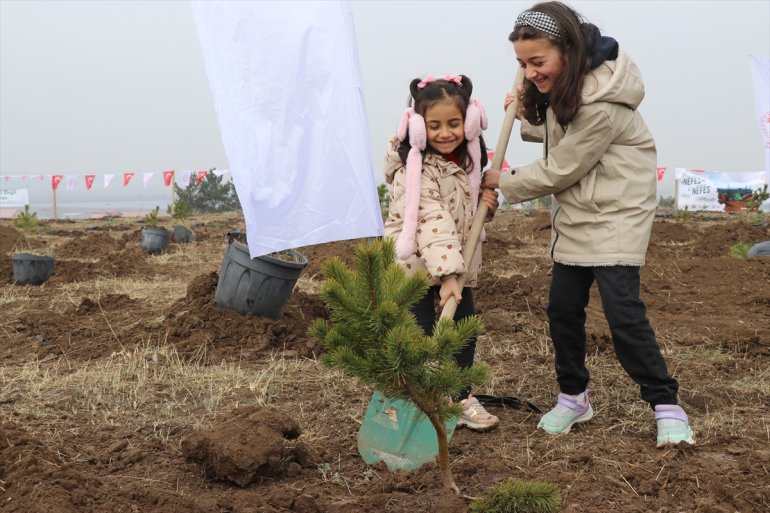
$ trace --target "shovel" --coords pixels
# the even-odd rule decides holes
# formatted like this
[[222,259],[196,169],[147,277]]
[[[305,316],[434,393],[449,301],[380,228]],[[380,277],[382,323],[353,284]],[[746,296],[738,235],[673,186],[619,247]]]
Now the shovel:
[[[425,414],[411,401],[385,397],[379,391],[375,391],[371,399],[358,435],[358,451],[368,465],[383,461],[390,471],[416,469],[428,462],[435,460],[438,453],[438,442],[435,429]],[[515,99],[507,108],[495,152],[491,168],[497,170],[501,168],[518,108],[518,87],[523,81],[523,70],[519,69],[512,90]],[[483,201],[478,204],[476,215],[463,251],[463,255],[474,255],[488,211],[487,205]],[[457,304],[453,297],[450,297],[442,310],[441,317],[453,319],[456,312]],[[452,438],[458,419],[454,417],[446,420],[447,442]],[[458,275],[458,284],[461,291],[466,281],[466,275]]]

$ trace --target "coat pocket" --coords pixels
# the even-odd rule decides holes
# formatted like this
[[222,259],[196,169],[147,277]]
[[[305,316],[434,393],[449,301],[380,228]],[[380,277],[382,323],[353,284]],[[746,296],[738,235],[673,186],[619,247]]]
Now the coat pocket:
[[591,171],[578,182],[579,187],[578,196],[580,203],[584,205],[587,209],[598,212],[600,211],[600,209],[596,202],[598,194],[597,195],[598,176],[602,169],[602,165],[600,161]]

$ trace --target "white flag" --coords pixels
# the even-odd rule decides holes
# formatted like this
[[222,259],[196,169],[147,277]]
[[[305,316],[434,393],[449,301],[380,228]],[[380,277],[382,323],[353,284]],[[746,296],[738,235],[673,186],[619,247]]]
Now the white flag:
[[371,153],[350,1],[267,2],[193,1],[193,12],[224,146],[245,219],[251,257],[281,250],[325,242],[381,235],[383,226]]
[[69,175],[69,174],[65,176],[65,184],[66,190],[74,190],[75,188],[78,177],[77,175]]
[[147,188],[149,183],[151,179],[154,174],[154,172],[143,172],[143,183],[145,188]]
[[104,177],[104,188],[107,188],[111,182],[115,175],[116,174],[105,174]]
[[192,170],[180,170],[178,176],[179,177],[175,177],[177,183],[181,184],[181,188],[185,188],[189,185],[192,174]]
[[750,54],[755,100],[756,115],[763,139],[765,154],[765,169],[767,176],[767,183],[770,184],[770,59]]

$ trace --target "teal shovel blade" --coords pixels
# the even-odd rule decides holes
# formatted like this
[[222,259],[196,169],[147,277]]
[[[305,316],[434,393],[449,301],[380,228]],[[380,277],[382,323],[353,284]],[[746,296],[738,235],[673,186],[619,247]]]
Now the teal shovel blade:
[[[411,401],[385,397],[377,390],[372,397],[358,436],[358,450],[367,465],[383,461],[390,471],[403,470],[414,470],[426,463],[435,460],[438,453],[438,443],[435,429],[425,414]],[[446,421],[447,441],[453,435],[458,419],[454,417]]]

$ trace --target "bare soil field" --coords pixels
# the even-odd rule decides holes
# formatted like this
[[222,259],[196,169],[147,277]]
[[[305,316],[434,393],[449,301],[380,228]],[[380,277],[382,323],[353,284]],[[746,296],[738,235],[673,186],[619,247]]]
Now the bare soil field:
[[[239,213],[194,217],[188,224],[198,238],[191,244],[170,244],[167,253],[151,255],[140,250],[140,223],[131,219],[46,222],[23,232],[4,219],[0,226],[0,511],[10,513],[368,513],[465,512],[472,498],[506,478],[547,481],[560,487],[563,512],[749,513],[770,511],[770,257],[736,258],[729,253],[734,244],[770,240],[768,226],[752,226],[740,215],[695,216],[682,222],[656,217],[646,265],[642,269],[642,295],[670,370],[681,384],[680,400],[690,416],[698,445],[656,449],[654,416],[616,360],[598,294],[592,293],[587,328],[594,418],[565,435],[549,436],[536,429],[539,415],[520,409],[489,407],[502,420],[498,429],[484,434],[458,429],[450,441],[451,469],[464,498],[444,495],[435,463],[411,472],[390,472],[382,465],[368,466],[359,458],[356,436],[373,390],[319,364],[320,345],[306,334],[309,323],[327,313],[317,291],[322,280],[321,263],[332,254],[351,262],[356,240],[298,248],[310,260],[279,320],[242,315],[215,306],[214,295],[228,231],[244,227]],[[548,212],[504,211],[487,228],[482,286],[475,291],[476,306],[487,331],[479,338],[477,358],[491,365],[492,379],[478,393],[521,398],[547,412],[558,394],[545,312],[550,276]],[[14,285],[10,253],[16,248],[46,249],[56,255],[55,274],[42,286]]]

